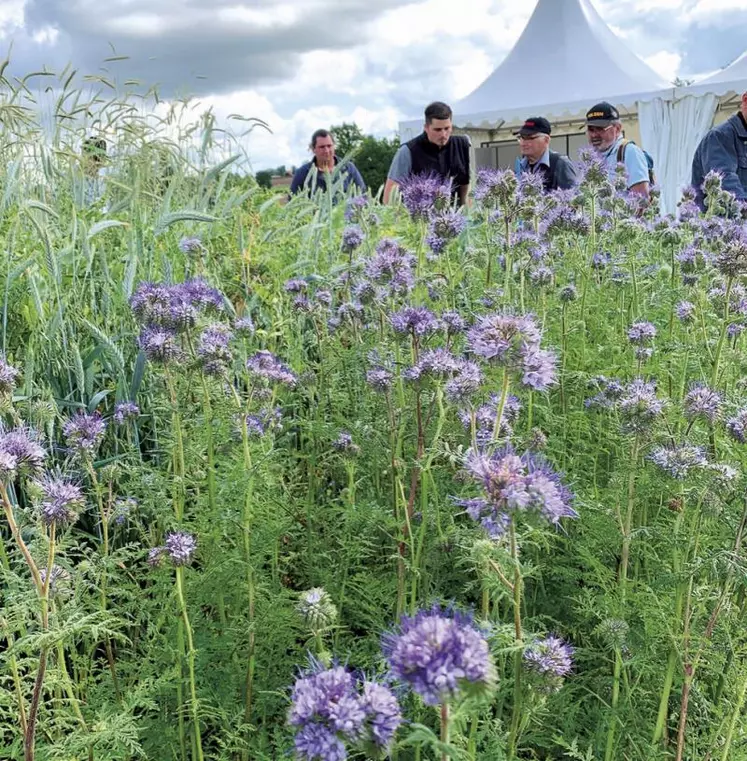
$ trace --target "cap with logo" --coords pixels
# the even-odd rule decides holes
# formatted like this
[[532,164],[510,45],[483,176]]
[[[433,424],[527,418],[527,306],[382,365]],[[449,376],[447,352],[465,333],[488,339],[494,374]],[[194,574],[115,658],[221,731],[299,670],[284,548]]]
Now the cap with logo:
[[526,119],[521,128],[513,133],[515,135],[525,136],[537,133],[551,135],[551,125],[549,121],[543,117],[531,117]]
[[614,122],[619,121],[620,117],[618,111],[614,106],[607,102],[602,102],[593,106],[586,114],[586,122],[587,126],[596,126],[605,127]]

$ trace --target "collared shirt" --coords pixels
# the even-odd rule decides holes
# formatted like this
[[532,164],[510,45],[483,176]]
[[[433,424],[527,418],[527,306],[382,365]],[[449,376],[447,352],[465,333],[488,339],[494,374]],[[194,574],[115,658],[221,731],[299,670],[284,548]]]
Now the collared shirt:
[[[628,143],[624,151],[623,161],[626,172],[628,189],[641,182],[649,182],[649,171],[646,157],[642,150],[636,145]],[[617,156],[620,143],[624,140],[621,135],[610,148],[601,154],[611,181],[615,179],[618,161]]]
[[722,188],[731,193],[739,200],[743,201],[747,200],[747,124],[742,114],[738,112],[722,123],[711,129],[702,139],[695,152],[692,165],[691,184],[696,190],[696,201],[702,210],[705,207],[702,185],[708,171],[718,171],[722,176]]
[[550,150],[548,147],[537,162],[530,164],[527,157],[518,157],[515,162],[514,171],[517,176],[523,172],[538,173],[544,174],[546,179],[545,185],[547,190],[572,188],[576,183],[576,171],[572,161],[567,156],[559,154],[556,164],[554,177],[550,176],[551,169]]
[[326,192],[328,177],[333,185],[342,173],[343,191],[347,191],[351,184],[355,185],[361,193],[366,191],[366,185],[357,168],[350,160],[342,164],[335,154],[334,161],[334,168],[331,173],[318,170],[315,158],[299,167],[294,174],[290,188],[290,193],[294,194],[305,189],[309,190],[312,194],[317,191]]

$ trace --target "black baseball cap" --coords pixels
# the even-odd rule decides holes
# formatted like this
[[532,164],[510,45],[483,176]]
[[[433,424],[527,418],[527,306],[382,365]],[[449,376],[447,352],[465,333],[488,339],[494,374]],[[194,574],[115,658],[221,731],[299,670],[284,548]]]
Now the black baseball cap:
[[586,114],[586,122],[587,126],[596,126],[605,127],[614,122],[619,121],[620,117],[618,111],[614,106],[607,102],[600,102],[592,107]]
[[527,135],[540,133],[550,135],[551,133],[551,125],[549,121],[543,117],[531,117],[526,119],[521,128],[513,133],[515,135]]

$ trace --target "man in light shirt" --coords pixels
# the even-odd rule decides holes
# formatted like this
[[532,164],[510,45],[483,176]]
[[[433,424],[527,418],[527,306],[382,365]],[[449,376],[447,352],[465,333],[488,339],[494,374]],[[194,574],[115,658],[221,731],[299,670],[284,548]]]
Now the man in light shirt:
[[627,188],[629,192],[642,195],[646,198],[650,198],[650,185],[649,164],[645,153],[636,144],[624,140],[622,134],[622,125],[618,110],[608,102],[602,102],[592,107],[586,114],[586,129],[589,142],[593,148],[604,159],[610,179],[614,179],[618,163],[624,163],[627,179]]

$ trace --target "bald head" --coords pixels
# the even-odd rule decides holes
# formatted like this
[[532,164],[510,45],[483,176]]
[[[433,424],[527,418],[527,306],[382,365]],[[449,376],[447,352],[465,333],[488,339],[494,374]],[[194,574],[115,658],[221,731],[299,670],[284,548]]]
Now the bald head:
[[741,105],[740,109],[743,116],[747,121],[747,92],[744,92],[741,99]]

